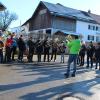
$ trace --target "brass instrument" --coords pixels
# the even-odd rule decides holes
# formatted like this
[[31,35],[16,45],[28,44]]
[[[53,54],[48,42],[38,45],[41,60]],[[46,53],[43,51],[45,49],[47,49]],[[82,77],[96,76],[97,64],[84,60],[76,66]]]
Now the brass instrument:
[[70,41],[69,42],[73,40],[73,37],[70,35],[69,34],[66,38],[66,41]]

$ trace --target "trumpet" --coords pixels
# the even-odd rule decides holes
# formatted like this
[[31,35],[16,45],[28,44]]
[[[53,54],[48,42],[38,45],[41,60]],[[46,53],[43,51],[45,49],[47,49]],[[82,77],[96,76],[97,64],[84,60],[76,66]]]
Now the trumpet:
[[66,41],[70,41],[69,42],[73,40],[73,37],[70,35],[69,34],[66,38]]

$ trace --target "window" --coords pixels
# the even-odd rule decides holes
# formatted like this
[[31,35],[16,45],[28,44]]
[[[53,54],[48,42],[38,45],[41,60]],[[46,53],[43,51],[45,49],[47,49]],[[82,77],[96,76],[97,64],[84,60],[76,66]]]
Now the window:
[[96,26],[96,31],[98,31],[98,26]]
[[98,27],[98,31],[100,31],[100,27]]
[[100,42],[100,37],[96,36],[96,42]]
[[96,26],[96,31],[100,31],[100,27]]
[[90,25],[88,25],[88,29],[90,29]]
[[96,36],[96,42],[100,42],[100,33],[97,33]]
[[88,35],[88,40],[90,40],[94,41],[94,36],[92,35]]
[[88,25],[88,29],[91,30],[100,31],[100,27],[98,26]]
[[40,10],[39,14],[41,15],[46,13],[47,11],[47,9],[42,9],[44,10]]
[[91,30],[95,30],[95,26],[91,25],[88,25],[88,29]]
[[93,30],[95,30],[95,26],[93,26]]

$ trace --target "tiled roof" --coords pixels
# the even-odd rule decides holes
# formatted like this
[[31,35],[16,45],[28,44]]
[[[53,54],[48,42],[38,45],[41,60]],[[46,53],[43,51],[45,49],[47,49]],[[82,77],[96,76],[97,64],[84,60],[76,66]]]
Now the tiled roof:
[[48,9],[52,14],[55,14],[63,16],[68,17],[74,18],[80,20],[92,22],[94,23],[96,21],[90,16],[86,16],[82,11],[74,9],[67,7],[64,6],[60,4],[54,4],[42,1],[42,2]]
[[[58,3],[56,4],[49,3],[47,2],[41,1],[40,3],[44,4],[46,8],[50,11],[51,14],[60,16],[67,17],[79,20],[88,22],[100,24],[100,15],[96,15],[91,13],[88,13],[88,12],[75,9],[67,7],[64,6]],[[32,17],[30,19],[26,21],[23,25],[27,23]]]
[[89,15],[99,24],[100,24],[100,15],[98,15],[90,13]]

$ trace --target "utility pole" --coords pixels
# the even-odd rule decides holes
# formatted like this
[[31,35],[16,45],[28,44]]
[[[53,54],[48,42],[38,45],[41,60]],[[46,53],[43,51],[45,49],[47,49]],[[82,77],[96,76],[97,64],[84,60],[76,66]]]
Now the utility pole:
[[21,32],[21,19],[20,21],[20,34]]

